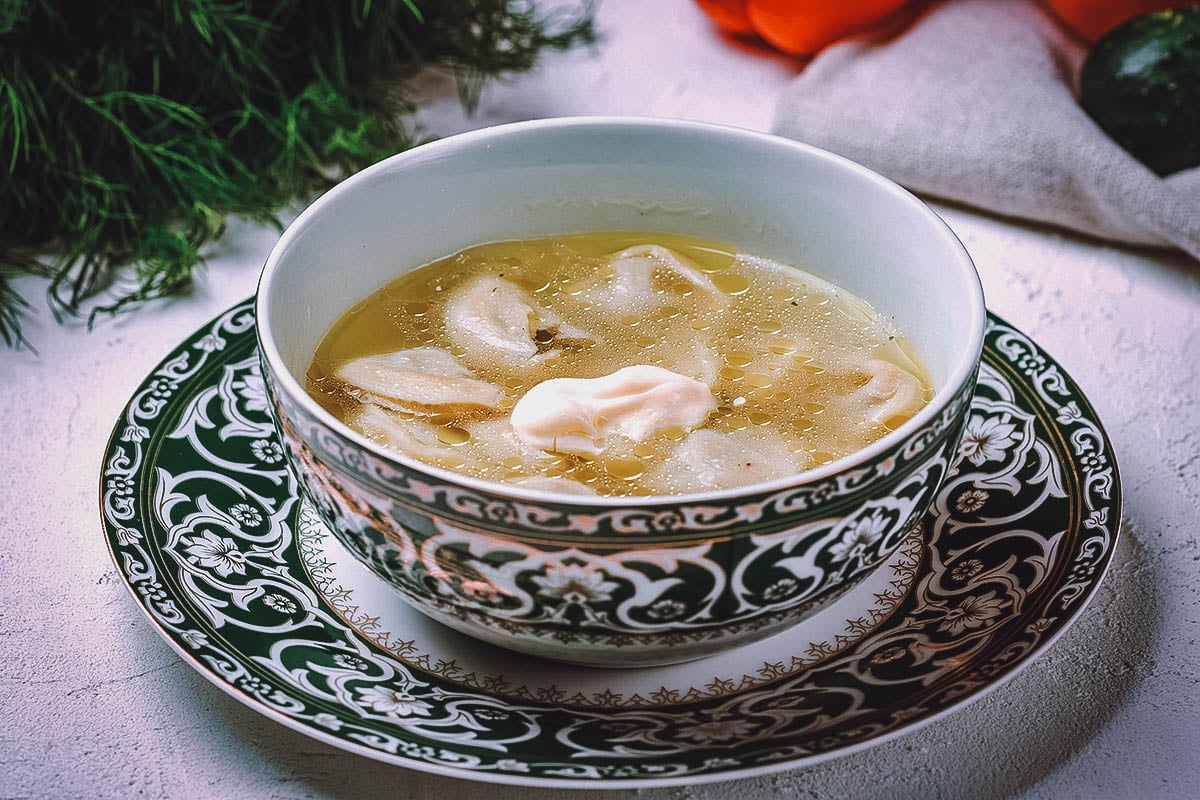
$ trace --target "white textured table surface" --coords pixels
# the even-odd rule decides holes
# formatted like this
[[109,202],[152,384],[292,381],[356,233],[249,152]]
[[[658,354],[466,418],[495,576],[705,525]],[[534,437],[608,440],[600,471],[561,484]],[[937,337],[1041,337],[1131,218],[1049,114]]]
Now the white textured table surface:
[[[1096,599],[1065,637],[1009,684],[946,720],[890,743],[815,767],[732,783],[626,793],[632,797],[1124,798],[1200,796],[1200,544],[1200,265],[1176,255],[1128,251],[938,205],[977,261],[991,308],[1033,336],[1060,361],[1090,396],[1114,443],[1124,480],[1126,524],[1112,570]],[[0,351],[0,418],[5,426],[0,454],[0,710],[0,797],[263,797],[560,798],[579,793],[478,785],[391,767],[333,749],[268,721],[218,691],[181,661],[155,634],[114,572],[99,529],[96,486],[106,437],[125,402],[146,373],[185,335],[251,292],[275,232],[234,223],[190,297],[150,307],[89,333],[77,326],[57,328],[43,311],[27,329],[42,355]],[[422,79],[428,129],[440,134],[511,120],[574,114],[631,114],[680,117],[766,129],[778,93],[796,68],[784,59],[740,52],[719,40],[687,0],[611,0],[599,10],[604,41],[597,49],[549,58],[540,73],[488,89],[478,115],[468,120],[457,110],[451,83],[433,76]]]

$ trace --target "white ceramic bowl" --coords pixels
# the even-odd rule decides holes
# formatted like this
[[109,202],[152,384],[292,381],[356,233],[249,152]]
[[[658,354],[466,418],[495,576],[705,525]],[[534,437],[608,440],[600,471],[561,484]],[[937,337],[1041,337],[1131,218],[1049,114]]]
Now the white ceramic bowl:
[[[263,372],[295,473],[341,541],[420,610],[467,633],[511,648],[568,661],[618,666],[686,660],[775,632],[810,614],[877,569],[924,514],[955,453],[979,362],[985,322],[982,290],[969,256],[941,219],[917,199],[888,180],[840,157],[785,139],[715,125],[642,119],[577,118],[518,123],[455,136],[397,155],[346,180],[308,207],[285,232],[267,261],[258,293],[257,314]],[[803,267],[866,299],[895,322],[921,355],[936,387],[933,401],[902,427],[853,455],[805,473],[734,489],[658,498],[603,498],[568,496],[481,481],[385,451],[323,410],[303,389],[303,375],[321,338],[348,308],[403,273],[473,245],[489,241],[601,230],[662,231],[724,241],[748,252]],[[839,559],[837,543],[869,528],[871,541]]]

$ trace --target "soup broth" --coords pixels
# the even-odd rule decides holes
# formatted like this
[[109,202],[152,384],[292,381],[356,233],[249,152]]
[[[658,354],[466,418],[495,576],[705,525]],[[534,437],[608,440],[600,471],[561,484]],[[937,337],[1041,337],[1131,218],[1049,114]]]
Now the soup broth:
[[667,234],[608,232],[483,244],[407,273],[350,309],[323,338],[307,372],[307,390],[328,411],[379,444],[425,462],[487,480],[573,494],[620,495],[678,494],[753,483],[809,469],[852,453],[909,419],[933,396],[927,373],[904,338],[864,300],[796,268],[738,253],[724,244]]

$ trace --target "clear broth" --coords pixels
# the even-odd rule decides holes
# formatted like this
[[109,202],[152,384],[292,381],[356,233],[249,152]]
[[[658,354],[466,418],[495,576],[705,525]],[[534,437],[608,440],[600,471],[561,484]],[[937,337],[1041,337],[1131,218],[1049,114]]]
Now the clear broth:
[[[476,377],[496,384],[504,391],[504,413],[533,385],[554,377],[598,377],[632,364],[656,364],[670,369],[695,358],[694,346],[705,345],[716,359],[716,376],[711,387],[719,407],[702,426],[777,445],[780,438],[795,456],[795,471],[815,467],[852,453],[906,421],[909,415],[864,427],[840,413],[838,400],[862,384],[863,376],[836,366],[876,358],[900,367],[920,380],[926,403],[933,395],[928,373],[906,340],[864,300],[798,268],[748,259],[722,243],[663,233],[602,232],[483,244],[406,273],[348,310],[323,337],[307,372],[307,390],[326,410],[347,422],[359,403],[333,375],[337,365],[357,357],[431,346],[462,356],[447,338],[444,315],[447,298],[463,283],[483,274],[510,280],[568,323],[590,333],[597,341],[587,348],[563,350],[544,364],[528,364],[517,374],[496,363],[469,365]],[[680,490],[661,483],[661,470],[649,469],[656,460],[668,459],[686,432],[672,429],[621,457],[609,459],[565,454],[534,460],[508,455],[496,458],[496,445],[464,434],[470,423],[490,415],[427,416],[439,429],[440,456],[420,459],[489,481],[518,484],[532,477],[567,478],[586,484],[599,495],[675,494]],[[590,288],[611,278],[610,260],[618,251],[647,242],[667,247],[703,273],[729,298],[726,309],[712,309],[688,293],[675,296],[650,317],[619,316],[586,301]],[[415,416],[394,411],[401,419]]]

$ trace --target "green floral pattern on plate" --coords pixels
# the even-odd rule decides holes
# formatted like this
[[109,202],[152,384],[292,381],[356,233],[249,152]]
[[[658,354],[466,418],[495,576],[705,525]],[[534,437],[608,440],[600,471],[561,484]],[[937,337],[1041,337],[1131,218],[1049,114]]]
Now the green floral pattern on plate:
[[[537,784],[624,786],[695,782],[772,771],[859,747],[928,721],[1021,667],[1064,630],[1092,594],[1113,552],[1119,515],[1119,482],[1110,447],[1088,403],[1063,371],[1028,338],[996,318],[990,319],[983,365],[957,460],[920,529],[925,542],[918,571],[889,615],[855,641],[795,669],[703,696],[634,707],[546,695],[534,700],[502,686],[474,688],[398,658],[349,626],[310,578],[299,551],[321,521],[299,494],[273,429],[255,347],[252,304],[238,305],[176,349],[140,387],[113,432],[101,478],[102,513],[114,560],[140,606],[189,663],[235,697],[290,726],[337,745],[405,766],[484,780]],[[613,673],[614,697],[619,696],[620,673]]]

